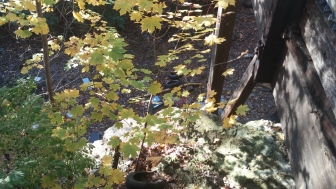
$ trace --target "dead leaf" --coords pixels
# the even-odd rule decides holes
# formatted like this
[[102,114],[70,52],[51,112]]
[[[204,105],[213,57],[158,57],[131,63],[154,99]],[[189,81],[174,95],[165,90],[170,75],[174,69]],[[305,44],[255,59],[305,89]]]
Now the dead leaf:
[[151,162],[153,167],[155,167],[160,163],[163,158],[162,156],[152,156],[154,157],[148,157],[146,160],[146,161],[150,161]]

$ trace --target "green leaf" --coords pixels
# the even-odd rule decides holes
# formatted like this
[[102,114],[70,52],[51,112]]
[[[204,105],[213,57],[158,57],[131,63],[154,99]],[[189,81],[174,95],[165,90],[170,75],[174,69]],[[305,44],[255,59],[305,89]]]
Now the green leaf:
[[58,127],[52,130],[53,134],[52,135],[53,137],[57,137],[61,139],[63,139],[66,135],[66,130],[60,127]]
[[84,111],[84,110],[83,106],[79,105],[77,105],[77,106],[71,109],[70,112],[74,117],[83,115]]
[[27,30],[23,30],[19,29],[14,32],[14,33],[20,37],[22,38],[26,38],[31,36],[33,34],[29,31]]
[[100,101],[98,98],[92,97],[89,99],[89,101],[91,105],[92,106],[96,109],[97,108],[98,109]]
[[115,101],[119,99],[119,98],[118,94],[114,91],[111,91],[107,93],[106,98],[111,101],[114,100]]
[[96,112],[92,112],[91,119],[93,119],[101,122],[103,117],[104,116],[100,113]]
[[117,61],[124,58],[124,54],[126,51],[124,48],[120,47],[116,46],[118,47],[113,47],[112,50],[109,51],[106,55],[107,55],[112,59],[115,61]]
[[132,118],[135,114],[133,110],[134,109],[123,109],[123,110],[119,112],[120,119]]
[[120,146],[121,141],[119,137],[118,136],[114,136],[110,138],[108,144],[109,146],[110,144],[112,148],[116,148],[119,144]]
[[247,105],[241,105],[237,108],[236,113],[236,114],[246,116],[246,112],[250,110]]
[[74,189],[82,189],[87,187],[88,185],[86,179],[86,178],[81,177],[79,178],[78,178],[76,183]]
[[148,89],[148,92],[154,95],[156,95],[156,94],[161,92],[162,91],[161,84],[156,81],[155,81],[148,87],[147,91]]
[[104,57],[101,49],[97,49],[99,50],[95,50],[90,56],[89,64],[90,63],[94,65],[100,64],[104,62]]
[[172,106],[174,103],[173,98],[173,94],[171,93],[166,93],[166,95],[165,93],[163,97],[164,99],[164,105],[167,106]]
[[154,32],[156,28],[157,29],[161,29],[161,24],[162,18],[161,18],[158,16],[152,16],[150,17],[146,16],[146,17],[142,19],[141,24],[141,28],[143,32],[147,30],[150,34]]
[[144,83],[141,81],[136,81],[132,80],[130,83],[133,87],[139,90],[143,90],[145,87]]
[[56,4],[56,1],[54,0],[43,0],[43,4],[52,6],[52,5]]
[[91,175],[89,175],[88,178],[88,187],[93,188],[97,188],[101,185],[105,183],[105,180],[99,177],[95,177],[95,175],[93,174]]
[[117,122],[117,124],[116,122],[114,126],[118,129],[124,128],[123,127],[123,123],[119,122]]
[[125,59],[121,61],[118,63],[118,67],[119,66],[123,69],[132,69],[134,66],[132,62],[133,61],[129,59]]
[[128,158],[130,155],[132,158],[136,158],[137,154],[138,151],[140,150],[138,146],[136,145],[132,145],[129,143],[123,143],[122,142],[120,151],[123,152],[125,157]]
[[56,112],[53,114],[48,116],[52,119],[49,121],[53,124],[59,125],[63,123],[64,122],[63,117],[60,112]]

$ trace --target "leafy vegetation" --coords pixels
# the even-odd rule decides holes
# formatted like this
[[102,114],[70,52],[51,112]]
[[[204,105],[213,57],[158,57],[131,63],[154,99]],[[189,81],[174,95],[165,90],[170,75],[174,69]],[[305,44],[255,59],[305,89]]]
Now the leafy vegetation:
[[[118,0],[114,1],[113,9],[119,12],[121,16],[129,16],[129,19],[141,25],[141,30],[150,35],[153,43],[153,53],[155,69],[140,68],[133,65],[134,56],[125,50],[127,44],[110,22],[108,17],[102,17],[98,10],[111,6],[111,2],[91,0],[58,1],[48,0],[34,1],[24,0],[16,1],[10,0],[0,6],[2,13],[0,20],[0,26],[9,22],[17,24],[18,28],[14,33],[19,37],[26,38],[35,35],[41,35],[44,46],[44,54],[40,53],[34,55],[22,69],[22,73],[28,73],[33,67],[43,68],[42,61],[47,62],[46,54],[51,56],[61,50],[72,58],[68,64],[69,68],[80,65],[83,72],[89,72],[92,76],[92,82],[82,84],[79,89],[68,89],[50,96],[50,104],[44,102],[39,96],[29,94],[34,86],[31,81],[22,81],[15,88],[1,90],[2,113],[1,138],[5,138],[0,150],[2,154],[12,154],[9,159],[5,159],[2,163],[1,184],[7,187],[44,188],[88,188],[101,187],[109,188],[114,184],[123,183],[125,174],[116,167],[112,166],[112,162],[119,162],[111,155],[104,156],[98,170],[95,174],[89,174],[88,170],[95,168],[94,163],[84,155],[83,149],[87,149],[87,140],[84,136],[89,125],[94,122],[101,122],[104,118],[115,122],[115,128],[121,128],[124,119],[133,118],[136,122],[127,142],[122,141],[117,137],[111,138],[110,143],[116,154],[121,152],[123,158],[137,157],[144,142],[149,144],[156,143],[177,143],[177,133],[182,132],[185,128],[176,127],[177,122],[182,126],[187,126],[198,119],[203,111],[211,112],[226,104],[216,104],[213,97],[216,93],[209,90],[207,95],[201,93],[194,102],[184,104],[182,108],[177,110],[173,108],[173,99],[178,99],[189,96],[189,92],[181,86],[168,91],[163,91],[163,87],[156,77],[172,68],[179,75],[185,77],[192,77],[205,71],[205,66],[195,67],[191,66],[191,62],[206,62],[204,56],[209,50],[201,51],[192,46],[193,41],[204,40],[204,44],[209,46],[223,41],[212,34],[212,26],[216,20],[212,15],[193,15],[191,10],[178,10],[185,0],[171,1],[176,9],[167,9],[166,1],[134,0]],[[38,11],[43,11],[48,18],[48,13],[59,9],[60,3],[65,3],[67,15],[64,19],[64,27],[75,21],[83,24],[88,32],[83,35],[61,36],[49,36],[47,44],[42,38],[51,33],[48,23],[52,25],[52,16],[47,19]],[[149,100],[141,99],[151,105],[153,95],[163,95],[165,108],[162,112],[163,117],[149,114],[142,115],[119,101],[120,96],[129,96],[135,92],[150,95]],[[168,54],[158,54],[156,41],[166,35],[171,28],[175,28],[175,33],[168,41],[176,43],[175,48],[169,50]],[[180,55],[191,50],[195,55],[188,60],[177,64]],[[216,5],[225,7],[230,4],[234,6],[234,0],[219,0]],[[89,95],[87,103],[79,104],[78,98],[82,95]],[[235,117],[231,117],[230,120],[224,121],[224,127],[230,127],[233,123]],[[198,102],[204,101],[205,95],[207,104],[202,108]],[[247,108],[242,106],[239,113],[243,115]],[[49,95],[54,94],[48,87]],[[140,100],[130,97],[130,101]],[[8,93],[15,94],[9,98]],[[49,64],[44,64],[46,70]]]

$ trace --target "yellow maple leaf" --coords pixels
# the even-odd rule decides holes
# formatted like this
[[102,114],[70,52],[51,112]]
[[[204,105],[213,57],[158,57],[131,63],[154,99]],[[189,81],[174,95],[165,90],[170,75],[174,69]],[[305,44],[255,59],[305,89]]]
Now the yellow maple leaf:
[[239,98],[235,98],[235,99],[230,100],[227,105],[231,105],[235,103],[238,99]]
[[34,25],[34,27],[30,30],[36,34],[48,34],[49,32],[49,28],[45,18],[33,18],[30,20],[32,25]]
[[182,96],[184,97],[188,97],[190,95],[189,91],[185,90],[182,92]]
[[139,22],[142,18],[142,14],[138,11],[133,11],[130,15],[130,19],[132,20],[136,20],[134,21]]
[[75,19],[79,22],[82,22],[83,24],[84,20],[80,12],[77,12],[73,11],[73,15]]
[[119,11],[120,15],[123,15],[127,13],[128,12],[130,12],[134,5],[135,5],[133,1],[131,0],[117,0],[114,2],[114,6],[113,9],[117,10],[121,10]]
[[161,29],[161,24],[162,18],[161,18],[158,16],[152,16],[150,17],[146,16],[146,17],[142,19],[141,23],[141,27],[142,31],[143,32],[147,30],[150,34],[154,32],[156,28],[157,29]]
[[231,128],[233,124],[234,126],[236,124],[236,120],[237,116],[236,115],[232,115],[228,118],[225,118],[223,122],[223,128]]
[[215,95],[218,93],[213,90],[212,90],[208,92],[207,97],[207,98],[211,98],[215,96]]
[[111,184],[115,183],[116,184],[120,184],[124,182],[125,178],[125,173],[117,169],[111,169],[110,171],[110,175],[107,180],[108,183]]
[[32,12],[36,10],[36,7],[34,3],[33,2],[35,1],[24,1],[22,2],[21,2],[23,6],[23,8],[24,6],[26,10],[27,9]]
[[221,6],[224,10],[225,9],[230,5],[235,5],[235,0],[218,0],[218,3],[217,1],[216,7],[217,7]]
[[113,157],[108,155],[104,155],[101,160],[102,161],[102,165],[105,167],[106,166],[110,166],[112,164],[113,158]]
[[77,3],[80,9],[83,10],[85,7],[85,2],[82,0],[77,0]]
[[207,45],[212,46],[214,44],[219,44],[225,41],[225,39],[223,38],[219,38],[215,35],[213,34],[208,35],[210,36],[205,37],[205,41],[204,44]]
[[51,48],[51,49],[55,51],[60,50],[60,46],[57,42],[57,40],[50,40],[49,39],[48,44]]
[[0,17],[0,26],[5,25],[3,24],[7,23],[7,21],[6,17]]
[[234,69],[230,68],[232,69],[228,69],[222,74],[223,76],[232,75],[234,71]]

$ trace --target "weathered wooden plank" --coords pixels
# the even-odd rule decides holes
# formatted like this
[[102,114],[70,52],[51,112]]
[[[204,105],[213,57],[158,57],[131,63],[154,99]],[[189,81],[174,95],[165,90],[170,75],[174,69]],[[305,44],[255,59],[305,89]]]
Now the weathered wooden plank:
[[258,38],[261,39],[265,28],[267,23],[267,19],[269,15],[269,11],[271,8],[273,0],[252,0],[252,3],[255,17],[257,25],[258,33]]
[[264,83],[268,83],[272,82],[277,66],[282,55],[281,53],[283,48],[285,44],[281,37],[286,27],[294,23],[298,22],[301,15],[301,11],[303,8],[306,0],[275,0],[271,1],[271,3],[266,0],[254,0],[253,5],[256,12],[257,18],[257,23],[259,31],[259,36],[262,32],[260,43],[261,48],[259,56],[259,70],[256,77],[256,82]]
[[321,91],[316,91],[309,82],[307,75],[304,71],[304,67],[310,67],[311,60],[295,55],[295,59],[288,51],[283,66],[280,70],[273,93],[277,107],[278,114],[281,119],[281,125],[284,125],[285,138],[294,177],[296,184],[296,188],[336,188],[336,165],[335,152],[333,148],[330,144],[335,142],[328,139],[335,135],[335,131],[333,128],[333,120],[326,113],[316,99],[322,96],[316,96]]
[[336,157],[336,131],[333,127],[329,128],[329,126],[336,125],[335,116],[334,116],[331,108],[331,104],[324,90],[316,70],[313,63],[310,55],[298,28],[295,27],[288,30],[285,34],[286,45],[294,60],[300,70],[303,74],[305,78],[305,83],[316,105],[319,109],[321,117],[323,117],[325,124],[322,124],[322,128],[324,128],[324,130],[328,130],[327,134],[323,132],[325,137],[328,142],[329,140],[329,146],[335,157]]
[[[215,91],[216,95],[214,97],[217,103],[219,103],[221,98],[224,82],[225,77],[222,75],[225,71],[227,66],[226,62],[228,61],[231,44],[232,40],[231,41],[233,31],[236,14],[236,6],[230,6],[224,10],[222,10],[222,6],[218,8],[217,19],[215,34],[218,37],[222,37],[226,40],[220,44],[214,44],[212,51],[212,57],[210,67],[208,83],[211,89]],[[217,114],[217,111],[215,111],[214,114]]]
[[[226,105],[226,106],[221,116],[222,121],[223,120],[228,117],[232,115],[235,112],[239,105],[243,104],[249,96],[255,86],[254,77],[254,71],[257,60],[257,55],[255,55],[253,59],[250,63],[242,78],[238,87],[234,92],[232,96],[229,101],[230,104]],[[234,101],[234,102],[231,101],[235,100]]]
[[308,0],[306,6],[304,13],[300,22],[301,32],[304,39],[306,43],[308,50],[312,56],[312,59],[318,75],[320,79],[327,96],[331,103],[332,109],[335,116],[336,114],[336,54],[336,34],[331,30],[328,22],[318,4],[315,0]]

